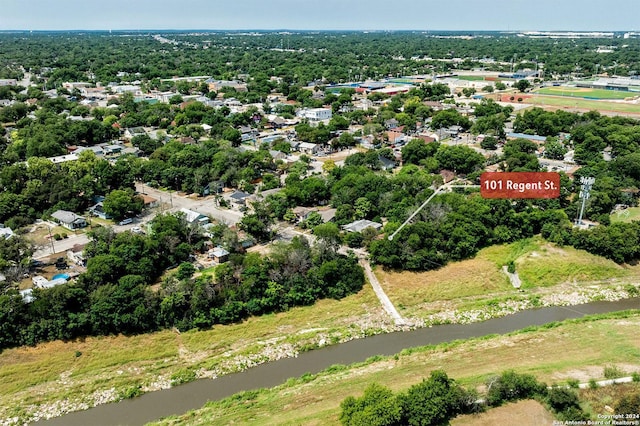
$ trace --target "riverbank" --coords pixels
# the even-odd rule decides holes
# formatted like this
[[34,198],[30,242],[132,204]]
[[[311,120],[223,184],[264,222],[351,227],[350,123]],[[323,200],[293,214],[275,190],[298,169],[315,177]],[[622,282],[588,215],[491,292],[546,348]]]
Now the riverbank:
[[[317,374],[307,374],[272,388],[243,392],[222,400],[210,402],[201,408],[179,416],[172,416],[153,425],[187,425],[191,426],[238,423],[245,424],[339,424],[340,402],[348,396],[361,396],[364,389],[373,381],[399,392],[429,376],[429,372],[435,369],[444,369],[448,375],[464,386],[483,392],[488,379],[508,369],[512,369],[524,374],[531,374],[549,385],[564,385],[571,381],[599,380],[605,377],[605,367],[615,367],[622,373],[640,372],[640,359],[628,356],[640,350],[640,345],[636,333],[640,320],[640,313],[625,315],[603,315],[600,320],[593,317],[568,321],[550,326],[533,327],[505,335],[475,338],[464,341],[457,341],[411,349],[392,356],[375,356],[354,365],[335,365]],[[605,412],[591,411],[595,415]]]

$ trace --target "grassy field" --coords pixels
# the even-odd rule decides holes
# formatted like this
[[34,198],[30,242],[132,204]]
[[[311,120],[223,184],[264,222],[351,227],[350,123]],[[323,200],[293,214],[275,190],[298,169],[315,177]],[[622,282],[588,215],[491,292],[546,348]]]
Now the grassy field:
[[460,75],[456,77],[456,78],[460,80],[471,81],[484,81],[486,77],[482,76],[470,75]]
[[636,113],[640,114],[640,105],[627,103],[600,101],[558,96],[540,95],[536,95],[528,99],[525,99],[525,103],[543,107],[543,106],[571,109],[591,110],[616,112],[625,113]]
[[554,327],[544,327],[510,335],[477,339],[412,350],[390,357],[375,357],[366,362],[347,367],[335,366],[317,375],[307,375],[275,388],[249,392],[208,404],[199,410],[154,424],[166,425],[253,424],[304,425],[339,424],[339,403],[349,395],[360,396],[366,386],[372,382],[378,382],[396,391],[403,390],[427,377],[433,369],[442,369],[464,386],[481,388],[487,379],[507,369],[514,369],[520,373],[532,374],[549,385],[565,383],[569,378],[587,382],[590,378],[603,379],[603,365],[614,365],[628,373],[640,370],[640,339],[636,331],[640,323],[640,312],[624,318],[570,321]]
[[387,271],[376,267],[375,272],[384,290],[403,316],[424,318],[442,307],[442,302],[447,302],[447,306],[468,307],[480,300],[519,294],[512,286],[501,268],[509,262],[514,261],[524,289],[533,290],[568,283],[584,283],[590,285],[594,282],[612,278],[636,277],[639,272],[633,268],[624,268],[606,259],[568,247],[561,248],[537,238],[533,238],[507,245],[494,246],[481,250],[475,258],[450,264],[438,270],[420,273]]
[[629,222],[633,221],[640,220],[640,207],[632,207],[624,210],[619,211],[615,213],[610,216],[612,222]]
[[535,93],[546,95],[550,95],[572,97],[577,97],[581,98],[585,97],[603,99],[622,99],[634,97],[640,95],[638,92],[619,91],[611,90],[586,88],[566,87],[558,86],[560,87],[548,87],[537,89]]

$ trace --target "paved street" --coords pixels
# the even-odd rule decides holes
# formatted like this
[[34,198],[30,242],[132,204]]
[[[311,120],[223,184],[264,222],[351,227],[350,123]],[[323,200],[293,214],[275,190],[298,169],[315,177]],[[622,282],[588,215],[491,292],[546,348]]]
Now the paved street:
[[[71,235],[67,238],[57,241],[53,240],[53,245],[49,243],[42,247],[37,250],[36,251],[33,256],[34,259],[41,259],[50,255],[54,253],[58,253],[62,256],[66,256],[66,252],[71,249],[72,249],[74,245],[83,245],[89,243],[89,237],[85,234],[80,234],[76,235]],[[55,252],[51,250],[55,250]]]
[[243,217],[242,213],[234,210],[218,208],[216,205],[213,197],[209,197],[193,199],[179,194],[175,192],[170,193],[166,191],[155,189],[141,183],[136,183],[136,190],[141,193],[144,193],[159,200],[163,206],[170,206],[167,211],[175,212],[183,208],[189,209],[211,217],[230,226],[238,223]]

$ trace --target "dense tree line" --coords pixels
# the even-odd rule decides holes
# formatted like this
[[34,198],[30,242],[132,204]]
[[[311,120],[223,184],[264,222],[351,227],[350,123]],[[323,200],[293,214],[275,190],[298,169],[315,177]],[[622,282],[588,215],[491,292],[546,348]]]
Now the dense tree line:
[[[321,242],[312,248],[305,238],[296,237],[291,243],[278,244],[268,256],[246,254],[231,231],[221,225],[213,230],[213,240],[231,247],[230,262],[217,266],[214,273],[194,277],[195,268],[188,260],[194,250],[205,250],[205,239],[197,229],[189,226],[181,215],[160,215],[152,220],[150,236],[124,232],[116,234],[109,228],[98,228],[92,231],[92,240],[84,251],[88,259],[86,272],[80,275],[77,282],[48,289],[34,289],[32,303],[25,303],[15,288],[4,289],[0,297],[0,349],[58,339],[66,340],[89,335],[132,334],[173,327],[183,330],[239,321],[249,316],[286,310],[294,306],[309,305],[322,298],[341,298],[360,290],[364,282],[364,274],[355,257],[337,254],[335,244]],[[159,290],[150,289],[166,269],[179,266],[175,272],[164,277]]]

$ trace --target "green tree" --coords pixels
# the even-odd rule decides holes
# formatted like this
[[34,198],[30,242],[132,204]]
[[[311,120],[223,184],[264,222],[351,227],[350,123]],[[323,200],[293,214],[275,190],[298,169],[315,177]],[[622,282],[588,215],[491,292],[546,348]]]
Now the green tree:
[[447,424],[450,419],[466,410],[465,391],[456,384],[454,380],[449,378],[444,371],[438,370],[431,372],[429,379],[425,379],[419,384],[413,386],[404,394],[400,395],[399,399],[402,410],[402,423],[409,425],[434,425]]
[[365,389],[364,394],[361,398],[347,397],[341,404],[341,409],[340,420],[343,425],[348,426],[386,426],[399,425],[401,418],[401,409],[396,398],[391,390],[376,383],[372,383]]
[[144,205],[142,198],[133,194],[133,192],[129,190],[114,190],[106,196],[103,203],[104,211],[117,221],[130,216],[140,213]]
[[526,79],[522,79],[517,82],[513,85],[521,92],[524,92],[529,88],[531,87],[531,83],[527,80]]

